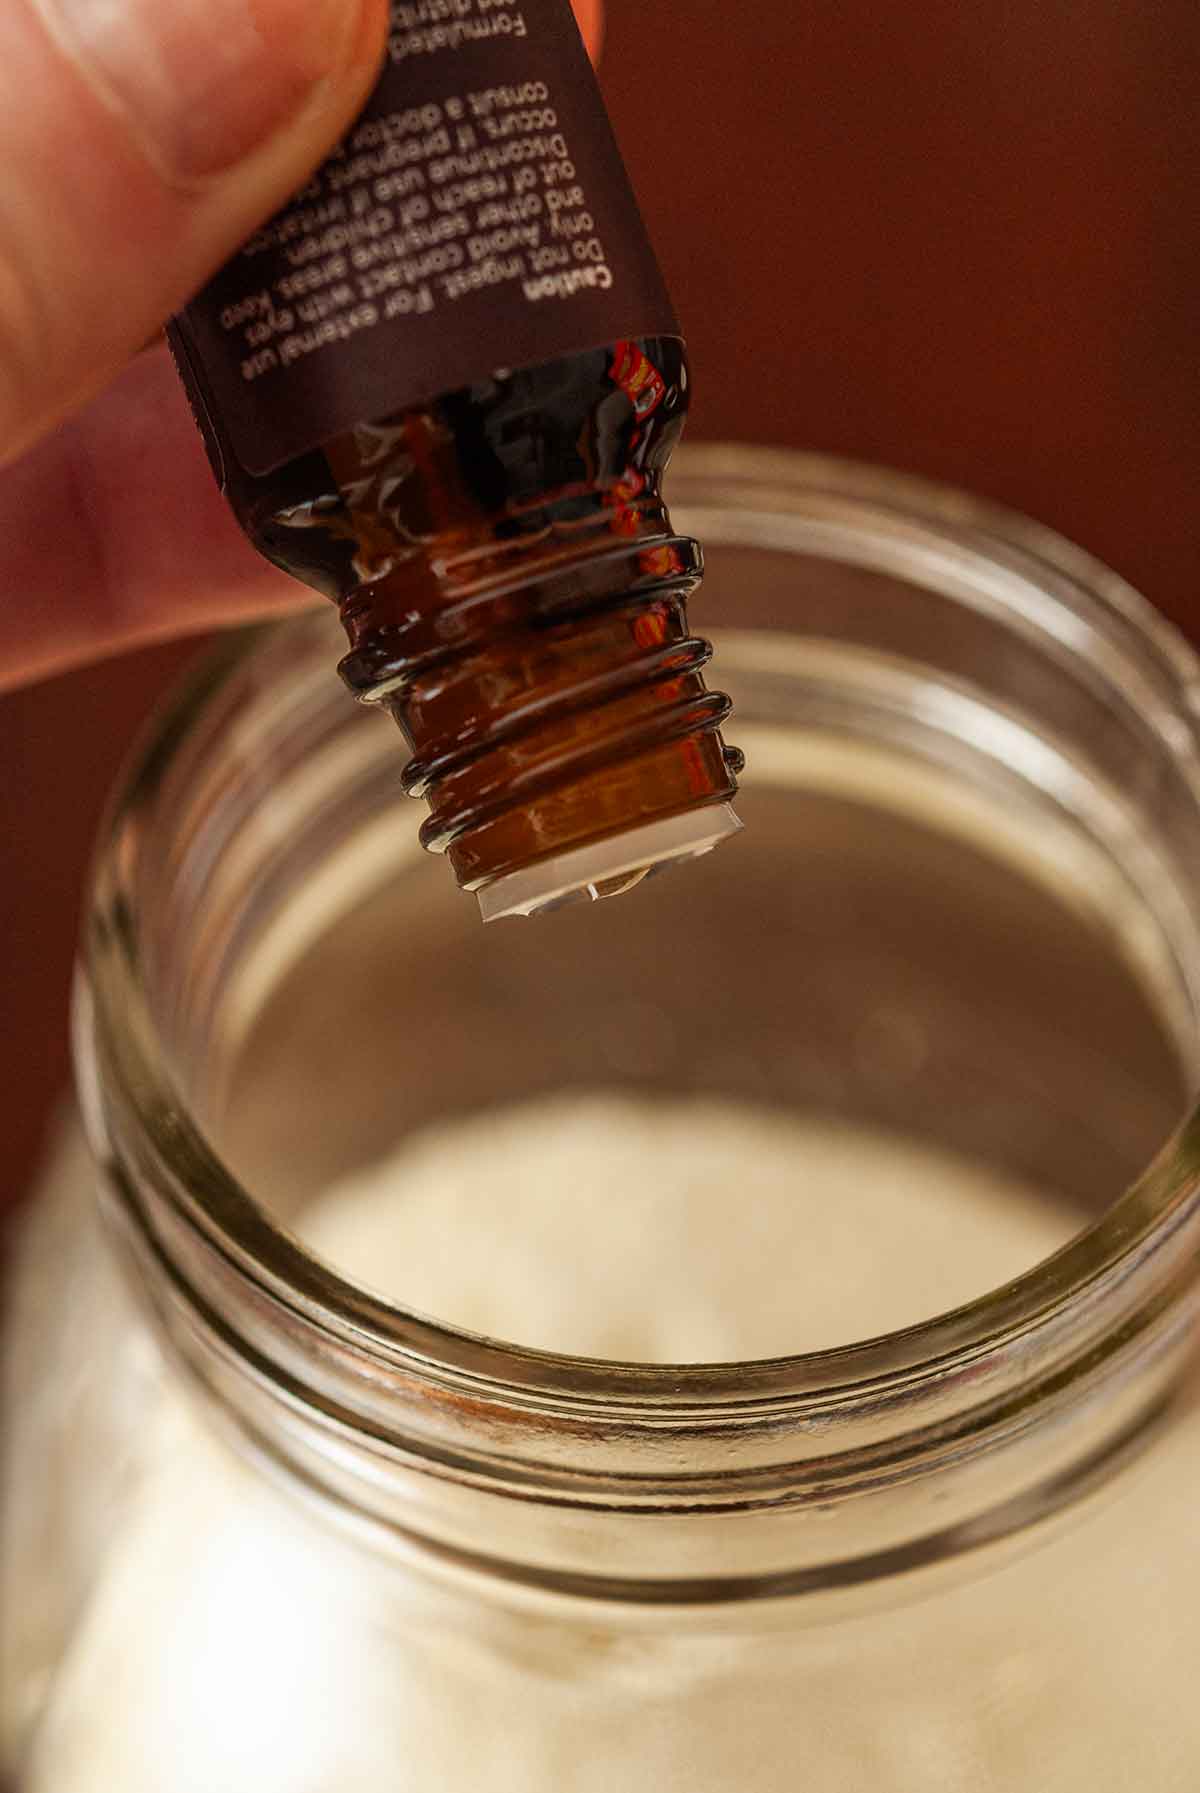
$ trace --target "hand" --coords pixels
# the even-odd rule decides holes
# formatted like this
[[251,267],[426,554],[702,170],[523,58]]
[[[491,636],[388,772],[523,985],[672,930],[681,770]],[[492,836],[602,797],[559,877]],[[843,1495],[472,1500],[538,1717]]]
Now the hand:
[[[0,688],[135,644],[239,620],[306,599],[247,545],[218,495],[165,349],[138,350],[158,334],[165,320],[310,173],[360,110],[379,70],[389,0],[0,0],[0,152],[6,172],[0,222]],[[598,45],[603,0],[572,0],[593,56]]]

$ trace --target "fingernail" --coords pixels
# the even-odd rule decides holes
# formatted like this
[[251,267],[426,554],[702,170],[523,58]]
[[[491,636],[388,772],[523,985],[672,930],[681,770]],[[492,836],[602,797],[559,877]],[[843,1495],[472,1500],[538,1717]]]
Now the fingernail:
[[363,0],[39,0],[58,37],[105,101],[124,116],[141,145],[169,180],[196,181],[234,167],[289,124],[348,63],[361,35]]

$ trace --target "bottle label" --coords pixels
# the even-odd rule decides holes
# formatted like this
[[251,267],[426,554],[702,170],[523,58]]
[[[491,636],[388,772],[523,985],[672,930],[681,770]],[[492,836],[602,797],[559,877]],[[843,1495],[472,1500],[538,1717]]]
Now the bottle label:
[[200,405],[221,421],[222,445],[252,474],[264,474],[349,428],[488,377],[629,337],[678,334],[678,326],[634,199],[568,0],[394,0],[387,62],[379,84],[359,121],[305,189],[253,237],[175,320],[172,332],[182,371]]

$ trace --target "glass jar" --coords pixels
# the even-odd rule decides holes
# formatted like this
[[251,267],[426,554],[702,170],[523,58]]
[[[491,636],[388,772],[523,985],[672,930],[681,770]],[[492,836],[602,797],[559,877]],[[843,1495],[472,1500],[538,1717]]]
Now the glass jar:
[[417,845],[391,731],[344,701],[332,618],[319,614],[223,647],[156,724],[105,828],[86,922],[76,1016],[80,1091],[102,1202],[70,1130],[13,1252],[6,1327],[0,1634],[4,1765],[24,1793],[378,1793],[378,1788],[591,1793],[612,1788],[883,1793],[1163,1793],[1195,1786],[1200,1717],[1189,1696],[1200,1640],[1200,1437],[1193,1420],[1200,1133],[1187,1112],[1200,1060],[1200,804],[1195,659],[1119,579],[1041,528],[922,482],[813,458],[704,448],[681,457],[672,506],[709,552],[703,600],[748,762],[743,836],[703,862],[602,905],[486,929]]

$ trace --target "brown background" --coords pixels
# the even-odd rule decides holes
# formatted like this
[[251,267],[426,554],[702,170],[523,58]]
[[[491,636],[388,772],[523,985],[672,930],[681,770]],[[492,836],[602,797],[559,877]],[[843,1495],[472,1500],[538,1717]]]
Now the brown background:
[[[613,0],[603,84],[692,344],[696,368],[695,434],[819,448],[893,463],[968,486],[1039,516],[1109,560],[1170,614],[1200,635],[1200,422],[1194,345],[1200,272],[1200,9],[1190,0],[859,0]],[[66,1081],[65,1015],[71,946],[83,869],[101,798],[139,720],[191,648],[131,657],[0,700],[0,912],[4,1028],[0,1034],[0,1200],[27,1178],[53,1097]]]

